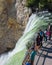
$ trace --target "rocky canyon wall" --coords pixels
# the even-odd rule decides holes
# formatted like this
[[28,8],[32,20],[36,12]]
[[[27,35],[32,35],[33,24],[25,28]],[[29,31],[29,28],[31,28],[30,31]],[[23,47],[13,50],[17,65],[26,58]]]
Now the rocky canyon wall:
[[16,0],[16,5],[15,6],[17,10],[17,20],[19,24],[26,26],[28,20],[30,15],[31,15],[32,11],[31,13],[31,9],[26,7],[26,0]]
[[4,52],[6,52],[14,48],[17,41],[23,34],[23,32],[25,28],[28,21],[29,17],[30,16],[32,12],[31,13],[31,9],[30,9],[25,6],[26,2],[26,0],[0,0],[0,54]]

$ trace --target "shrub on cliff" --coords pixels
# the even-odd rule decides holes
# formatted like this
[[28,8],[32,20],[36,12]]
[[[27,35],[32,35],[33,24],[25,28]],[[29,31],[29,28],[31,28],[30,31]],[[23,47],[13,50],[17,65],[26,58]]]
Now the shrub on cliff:
[[35,0],[27,0],[26,2],[26,6],[29,7],[34,6]]
[[[52,9],[51,7],[52,5],[52,0],[27,0],[26,3],[27,8],[28,7],[32,7],[42,9],[42,8],[46,9],[50,8],[48,9]],[[50,6],[50,4],[51,4],[51,5]],[[49,6],[49,7],[48,8],[48,6]]]

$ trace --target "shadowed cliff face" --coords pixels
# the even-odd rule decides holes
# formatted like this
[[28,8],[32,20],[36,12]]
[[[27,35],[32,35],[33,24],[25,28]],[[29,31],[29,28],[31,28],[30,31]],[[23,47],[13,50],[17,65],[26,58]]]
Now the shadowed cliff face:
[[[20,17],[19,20],[15,18],[19,17],[19,16],[23,16],[23,17],[25,16],[25,18],[22,20],[22,21],[25,21],[26,22],[27,20],[24,20],[24,19],[29,17],[28,13],[26,15],[23,13],[23,9],[22,8],[24,7],[23,5],[21,8],[19,8],[19,5],[21,6],[20,4],[17,6],[19,8],[19,10],[15,8],[15,3],[17,2],[15,0],[0,0],[0,55],[2,53],[10,50],[9,50],[14,48],[17,41],[21,36],[24,29],[25,28],[25,25],[22,26],[22,24],[19,24],[19,22],[23,23],[21,21]],[[19,13],[17,14],[17,17],[16,17],[16,13],[19,11]],[[20,15],[20,13],[23,13],[22,15]],[[22,11],[20,9],[22,9]],[[25,15],[23,16],[23,14]],[[18,3],[18,0],[17,0]]]

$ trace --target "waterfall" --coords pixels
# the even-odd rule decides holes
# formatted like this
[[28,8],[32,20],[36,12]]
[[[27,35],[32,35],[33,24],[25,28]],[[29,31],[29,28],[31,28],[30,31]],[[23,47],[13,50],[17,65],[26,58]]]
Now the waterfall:
[[[51,18],[51,13],[48,13],[48,11],[42,11],[44,12],[40,12],[37,14],[32,14],[29,19],[28,23],[26,27],[22,37],[18,40],[14,49],[14,50],[5,54],[2,54],[0,57],[0,65],[8,65],[5,63],[9,63],[10,58],[12,57],[17,53],[21,51],[25,48],[26,48],[26,44],[29,42],[31,42],[34,37],[35,34],[39,27],[44,26],[42,25],[47,25],[48,21],[46,20],[50,20],[51,22],[50,16]],[[6,59],[7,59],[7,60],[6,61]],[[15,65],[15,64],[14,63],[14,65]]]

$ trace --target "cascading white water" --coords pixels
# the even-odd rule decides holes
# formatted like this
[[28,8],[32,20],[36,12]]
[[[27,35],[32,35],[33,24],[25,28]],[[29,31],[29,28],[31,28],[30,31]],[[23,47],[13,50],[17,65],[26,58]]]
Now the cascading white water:
[[[0,65],[5,65],[6,61],[6,57],[7,58],[7,62],[9,62],[8,59],[9,61],[11,57],[25,48],[27,43],[30,41],[31,42],[34,37],[34,36],[36,32],[39,27],[45,24],[44,20],[45,21],[49,19],[49,17],[47,18],[45,17],[49,15],[50,17],[51,14],[47,12],[49,11],[45,12],[41,12],[36,15],[37,14],[32,14],[30,18],[29,17],[29,21],[27,25],[23,35],[18,41],[16,44],[16,45],[13,51],[9,52],[6,54],[1,55],[0,58]],[[40,15],[40,13],[41,13],[41,14]],[[43,16],[43,14],[44,14],[44,15]]]

